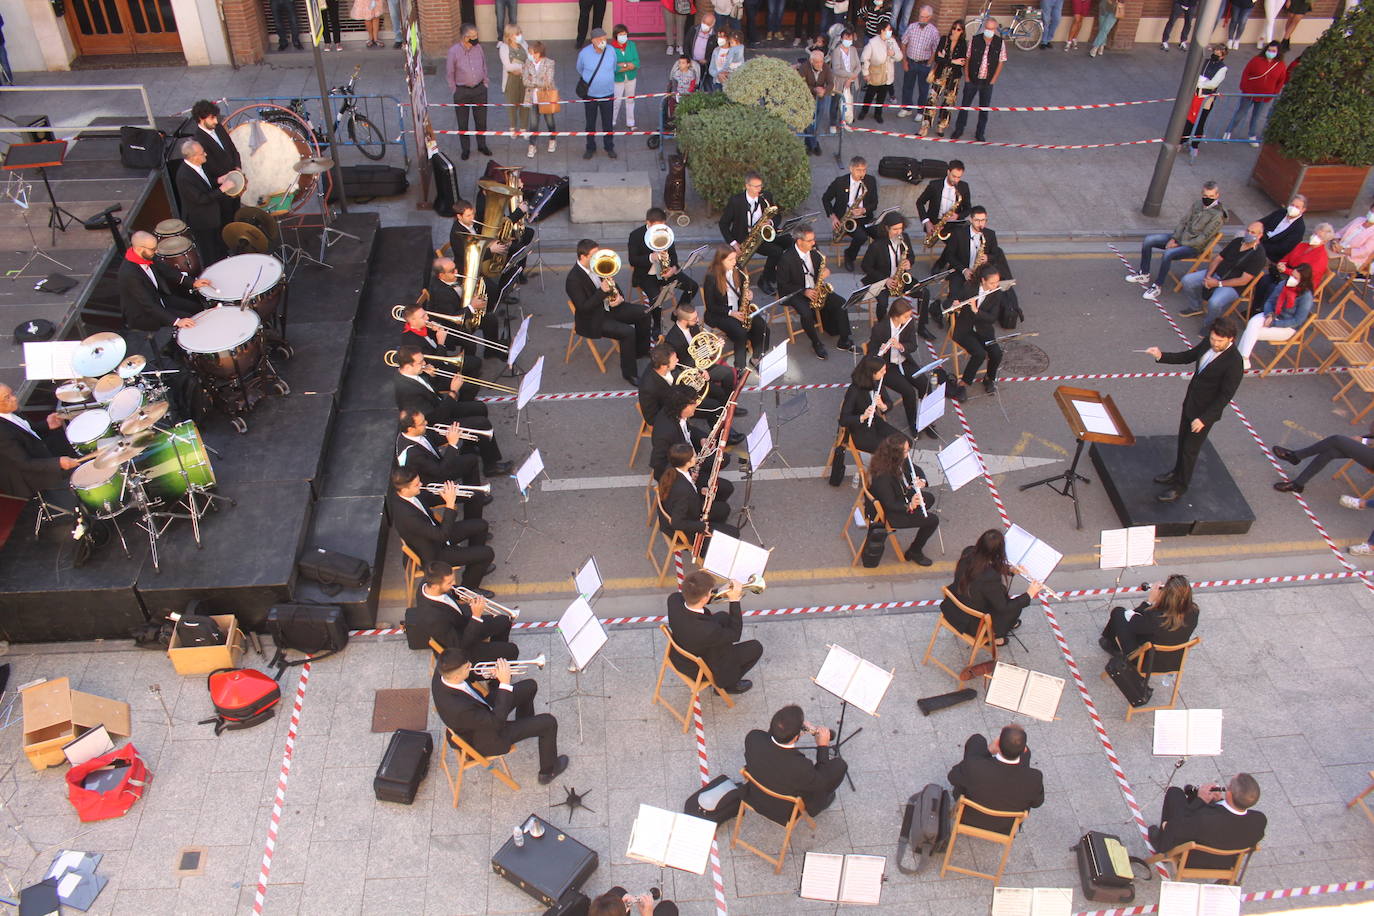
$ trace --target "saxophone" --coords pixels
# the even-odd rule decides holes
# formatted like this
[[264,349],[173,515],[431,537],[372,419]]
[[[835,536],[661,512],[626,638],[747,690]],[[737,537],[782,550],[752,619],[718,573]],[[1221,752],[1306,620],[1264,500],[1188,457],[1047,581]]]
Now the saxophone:
[[904,238],[900,243],[901,253],[898,265],[894,265],[894,274],[887,282],[887,290],[890,296],[899,296],[914,280],[909,270],[903,271],[899,265],[903,262],[910,263],[910,249]]
[[737,265],[741,268],[745,267],[756,252],[762,242],[772,242],[776,237],[776,231],[773,225],[773,220],[779,212],[779,207],[775,205],[768,205],[764,209],[760,219],[751,229],[745,240],[739,245]]
[[947,223],[956,217],[962,201],[961,195],[956,192],[952,207],[942,215],[939,221],[925,237],[922,246],[927,249],[933,248],[937,241],[946,241],[950,236],[944,230]]
[[824,254],[819,254],[820,262],[817,271],[817,278],[810,296],[810,303],[816,314],[818,324],[821,320],[821,313],[829,296],[833,291],[832,285],[820,278],[821,273],[826,270],[826,259]]
[[750,330],[752,323],[752,294],[749,275],[742,267],[737,266],[736,271],[739,283],[738,298],[738,309],[743,316],[741,324],[747,334]]
[[837,243],[856,232],[859,226],[858,218],[854,211],[861,207],[866,194],[866,185],[860,183],[853,203],[846,211],[839,228],[833,233],[833,243]]

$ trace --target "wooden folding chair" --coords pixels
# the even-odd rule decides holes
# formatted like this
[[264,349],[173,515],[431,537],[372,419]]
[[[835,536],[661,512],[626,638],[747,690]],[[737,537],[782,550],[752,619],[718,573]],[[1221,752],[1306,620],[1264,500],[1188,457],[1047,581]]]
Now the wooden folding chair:
[[428,641],[429,654],[428,661],[428,668],[431,675],[434,671],[438,657],[445,651],[445,647],[436,640],[431,637]]
[[[733,707],[734,703],[729,694],[716,684],[712,672],[701,658],[685,650],[675,642],[666,623],[658,625],[667,641],[650,705],[661,705],[668,710],[675,720],[682,724],[683,733],[687,732],[690,726],[693,708],[700,694],[709,686],[725,703],[727,707]],[[660,694],[665,675],[670,671],[684,683],[690,691],[688,702],[683,711],[679,712]],[[689,677],[681,672],[672,663],[670,654],[675,651],[697,667],[695,677]]]
[[1341,273],[1345,278],[1340,287],[1334,291],[1333,298],[1340,298],[1351,292],[1358,293],[1360,284],[1369,284],[1371,273],[1371,269],[1374,265],[1374,254],[1360,264],[1356,264],[1348,255],[1341,255],[1336,266],[1329,273],[1330,277]]
[[1313,325],[1314,332],[1320,337],[1334,344],[1359,338],[1366,332],[1371,321],[1374,321],[1374,313],[1359,294],[1353,291],[1339,298],[1327,313],[1320,315]]
[[777,793],[760,784],[744,767],[740,772],[746,781],[771,798],[790,803],[792,807],[787,821],[783,823],[784,833],[781,847],[776,857],[771,856],[745,841],[740,839],[740,831],[747,811],[759,812],[746,801],[742,800],[731,837],[731,848],[742,847],[774,865],[775,874],[781,872],[792,834],[798,820],[803,817],[814,831],[817,825],[806,811],[803,799],[799,796],[788,796]]
[[[1157,674],[1152,669],[1152,660],[1162,654],[1173,653],[1181,653],[1177,670],[1156,672],[1160,677],[1172,675],[1174,679],[1170,698],[1167,703],[1137,707],[1127,706],[1126,713],[1126,721],[1130,721],[1133,715],[1158,710],[1175,708],[1179,693],[1189,651],[1201,643],[1201,637],[1195,637],[1182,644],[1168,645],[1147,642],[1138,646],[1126,659],[1135,662],[1137,672],[1144,677],[1147,685],[1151,677]],[[1104,671],[1100,676],[1104,680],[1108,679],[1108,674]],[[1147,670],[1147,665],[1151,665],[1151,670]]]
[[[994,886],[998,885],[1007,863],[1014,839],[1029,811],[1002,811],[985,807],[971,800],[966,795],[959,798],[952,820],[952,831],[939,874],[944,877],[947,871],[991,880]],[[949,864],[958,839],[961,835],[994,843],[1003,847],[997,870],[993,873],[987,873]],[[966,825],[963,821],[964,814],[970,810],[992,817],[1002,817],[1011,821],[1006,832]]]
[[[481,767],[491,772],[493,776],[515,791],[520,791],[520,785],[512,776],[508,766],[506,754],[487,757],[479,753],[469,744],[452,730],[446,728],[441,748],[440,762],[452,792],[452,807],[457,808],[465,771],[474,767]],[[454,753],[456,768],[451,770],[447,760],[449,751]]]
[[1240,295],[1225,310],[1222,315],[1236,315],[1242,326],[1248,320],[1256,286],[1262,274],[1256,274],[1242,289]]
[[969,647],[969,654],[964,667],[972,666],[979,652],[987,651],[994,662],[998,659],[990,614],[979,612],[962,603],[947,586],[941,592],[958,611],[976,622],[975,634],[971,637],[957,629],[940,613],[936,613],[936,623],[921,664],[932,663],[953,677],[957,684],[962,683],[958,672],[947,666],[937,658],[931,656],[937,639],[942,630],[948,630],[961,642]]
[[[651,517],[649,539],[646,549],[646,556],[657,573],[659,586],[665,584],[669,571],[672,567],[674,558],[680,551],[685,550],[691,553],[692,543],[684,532],[675,531],[670,535],[664,531],[661,523],[666,517],[656,488],[653,493],[653,510]],[[654,555],[655,539],[660,539],[666,544],[667,552],[661,564]]]
[[1273,347],[1275,352],[1271,360],[1259,370],[1262,378],[1277,368],[1282,360],[1291,360],[1292,368],[1299,368],[1307,336],[1313,333],[1313,326],[1316,320],[1315,311],[1303,324],[1296,329],[1294,334],[1285,340],[1280,341],[1258,340],[1255,345],[1267,344]]
[[1374,790],[1374,770],[1371,770],[1369,774],[1371,778],[1370,784],[1350,801],[1346,804],[1348,809],[1358,805],[1363,811],[1368,819],[1374,824],[1374,813],[1365,800]]
[[1352,460],[1346,460],[1332,476],[1333,479],[1340,479],[1352,490],[1354,495],[1360,499],[1367,499],[1374,494],[1374,478],[1367,478],[1368,485],[1363,487],[1355,482],[1351,474],[1356,468],[1364,468]]
[[836,438],[822,460],[820,476],[828,478],[835,450],[844,447],[858,470],[861,482],[866,482],[866,468],[864,463],[863,454],[854,443],[852,437],[844,426],[838,426]]
[[1196,257],[1189,259],[1180,259],[1173,264],[1177,264],[1183,261],[1185,269],[1173,277],[1174,284],[1173,291],[1178,292],[1182,287],[1182,278],[1190,273],[1203,268],[1209,263],[1212,258],[1215,247],[1222,236],[1222,232],[1217,232]]
[[[1330,398],[1333,402],[1339,400],[1354,413],[1350,421],[1353,426],[1361,422],[1374,406],[1374,368],[1368,368],[1374,361],[1374,346],[1367,344],[1358,345],[1369,350],[1368,358],[1363,360],[1359,368],[1349,368],[1347,372],[1348,381]],[[1357,408],[1351,397],[1357,389],[1371,397],[1361,408]],[[1337,348],[1354,348],[1355,344],[1336,344]]]
[[960,376],[960,358],[965,352],[962,347],[958,345],[953,336],[955,314],[946,318],[946,335],[937,354],[937,358],[945,358],[947,362],[944,368],[949,375],[952,384],[957,383]]
[[[1260,845],[1234,850],[1222,850],[1189,841],[1164,852],[1157,853],[1145,860],[1150,866],[1164,861],[1173,868],[1175,881],[1195,880],[1216,882],[1231,885],[1238,884],[1251,856],[1260,849]],[[1233,864],[1225,869],[1212,866],[1195,866],[1188,863],[1192,853],[1204,854],[1220,857],[1233,857]]]
[[[859,492],[849,513],[842,534],[851,552],[851,568],[859,565],[867,533],[867,524],[881,524],[885,529],[893,553],[901,560],[904,556],[896,530],[887,524],[885,512],[880,503],[872,496],[866,481],[862,480]],[[857,539],[851,538],[850,529],[856,513],[865,520],[865,526],[861,531]]]
[[403,565],[406,591],[406,602],[408,607],[414,600],[416,585],[423,578],[424,574],[419,556],[402,540],[401,545],[404,563]]
[[[619,341],[611,339],[604,354],[597,349],[596,340],[579,335],[574,327],[569,329],[569,336],[565,354],[565,364],[569,362],[572,354],[579,346],[584,345],[591,354],[600,372],[605,375],[607,369],[607,362],[613,353],[617,352],[619,348]],[[569,299],[567,303],[574,322],[576,317],[575,307]]]
[[[652,434],[652,427],[640,417],[639,429],[634,439],[631,452],[627,466],[632,467],[636,459],[638,449],[642,441],[647,440],[651,440]],[[637,417],[639,415],[639,409],[636,401],[635,409]]]

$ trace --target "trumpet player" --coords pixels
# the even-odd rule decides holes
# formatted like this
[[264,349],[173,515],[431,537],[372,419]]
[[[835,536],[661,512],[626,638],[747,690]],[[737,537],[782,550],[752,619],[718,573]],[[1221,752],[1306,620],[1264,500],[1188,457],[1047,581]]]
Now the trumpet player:
[[927,485],[923,470],[912,461],[910,440],[900,434],[884,439],[873,455],[869,467],[869,490],[882,507],[888,526],[898,529],[915,529],[915,537],[904,552],[905,559],[921,566],[930,566],[933,562],[924,552],[924,547],[939,527],[939,518],[934,511],[935,497],[926,489]]
[[456,581],[452,567],[439,560],[426,565],[424,578],[416,593],[414,605],[405,612],[405,624],[408,636],[424,637],[414,640],[425,646],[431,639],[445,648],[460,647],[473,662],[493,662],[499,659],[518,659],[518,647],[509,640],[513,619],[508,615],[488,613],[488,600],[479,594],[469,600],[455,593]]
[[738,269],[738,252],[731,247],[718,246],[706,274],[702,289],[705,305],[706,323],[726,335],[734,350],[734,369],[742,372],[748,360],[757,365],[768,345],[769,333],[767,315],[749,318],[750,309],[757,307],[752,301],[747,272]]
[[[438,258],[432,265],[433,276],[427,286],[430,296],[429,305],[434,311],[442,314],[463,316],[463,324],[470,334],[478,328],[487,340],[495,342],[499,339],[499,320],[488,307],[487,284],[485,280],[477,282],[471,302],[465,300],[463,279],[453,258]],[[478,345],[468,341],[461,341],[458,346],[473,360],[477,357]],[[473,374],[479,373],[481,363],[474,363]]]
[[867,174],[867,162],[863,157],[855,156],[850,160],[848,174],[839,176],[831,182],[822,196],[821,203],[825,213],[829,216],[832,230],[838,238],[845,220],[853,220],[857,227],[849,235],[849,243],[843,254],[843,266],[845,271],[853,271],[856,258],[864,244],[873,237],[873,214],[879,210],[878,185],[875,178]]
[[538,780],[541,785],[548,785],[569,766],[569,757],[558,753],[557,741],[558,723],[554,714],[534,712],[534,701],[538,691],[537,682],[528,679],[514,682],[509,660],[503,658],[496,661],[492,677],[497,687],[483,696],[470,681],[473,661],[461,647],[448,647],[437,662],[431,686],[435,708],[445,726],[483,755],[496,756],[510,752],[516,742],[532,738],[537,738],[539,762]]
[[[718,226],[725,243],[738,250],[747,238],[754,227],[762,218],[766,209],[776,205],[771,193],[765,191],[762,177],[757,172],[748,172],[745,177],[744,190],[731,196],[724,207]],[[776,277],[780,258],[788,242],[784,236],[778,234],[773,241],[761,241],[756,251],[766,259],[759,283],[760,290],[767,295],[772,295],[776,288]]]
[[[663,287],[671,283],[675,286],[678,303],[687,303],[696,296],[699,286],[693,279],[681,271],[675,240],[659,251],[649,247],[650,232],[657,228],[657,237],[666,237],[667,215],[661,208],[653,207],[646,212],[644,225],[630,232],[627,243],[627,256],[632,269],[631,284],[641,290],[651,303],[656,301]],[[658,331],[658,320],[655,312],[654,337]]]
[[990,262],[977,269],[970,282],[951,284],[957,289],[960,300],[969,302],[955,313],[952,329],[953,340],[968,353],[968,357],[962,375],[952,394],[955,399],[962,400],[967,396],[967,386],[971,385],[985,360],[988,366],[982,386],[989,395],[997,393],[996,374],[1003,357],[1002,348],[996,340],[997,332],[996,319],[1003,304],[1004,291],[998,289],[1002,278],[999,270]]
[[[743,625],[741,602],[744,586],[732,580],[723,597],[729,602],[727,611],[709,611],[707,607],[716,590],[716,578],[705,570],[695,570],[684,578],[680,590],[667,598],[668,626],[674,642],[680,647],[705,661],[717,685],[728,693],[741,695],[753,687],[752,681],[744,677],[760,660],[764,648],[758,640],[740,640]],[[696,665],[675,652],[670,652],[670,659],[676,669],[689,676],[696,675]]]
[[[401,410],[399,417],[400,430],[396,442],[395,467],[409,468],[419,474],[423,484],[440,483],[454,479],[469,487],[481,485],[480,462],[477,454],[463,451],[471,442],[461,439],[462,433],[459,423],[450,423],[443,435],[429,428],[427,418],[421,410]],[[490,503],[492,498],[489,494],[480,494],[467,501],[469,505],[480,507]]]
[[703,485],[705,476],[694,479],[698,461],[697,454],[689,444],[679,443],[668,448],[668,459],[670,470],[659,478],[657,485],[659,501],[659,524],[664,533],[670,536],[677,531],[689,536],[720,531],[735,538],[739,529],[727,523],[731,513],[728,503],[728,493],[723,493],[718,486],[717,495],[712,504],[709,519],[703,520]]
[[[679,383],[675,377],[680,367],[678,355],[667,343],[660,342],[650,350],[649,371],[643,373],[639,387],[638,402],[641,415],[646,424],[652,424]],[[704,412],[717,412],[723,405],[708,395],[698,402]]]
[[844,299],[834,292],[828,281],[830,270],[823,263],[823,257],[816,249],[815,229],[806,223],[793,231],[794,243],[779,257],[777,291],[779,296],[791,296],[784,305],[795,312],[818,358],[826,359],[829,354],[818,333],[816,317],[819,312],[822,329],[838,338],[836,345],[839,350],[851,351],[856,349],[851,337],[851,326]]
[[611,255],[594,240],[582,239],[577,244],[577,262],[569,271],[565,280],[565,292],[574,309],[574,331],[580,336],[590,339],[612,339],[619,342],[621,375],[632,387],[638,384],[637,359],[649,355],[651,320],[644,307],[627,303],[612,279],[599,276],[592,268],[593,258],[601,252]]
[[[426,567],[432,562],[441,561],[452,567],[463,566],[462,585],[490,598],[495,594],[479,588],[483,578],[494,569],[494,551],[487,545],[489,526],[485,520],[470,517],[458,518],[457,504],[461,490],[453,481],[446,482],[438,494],[423,490],[419,473],[407,468],[396,468],[391,475],[391,491],[387,494],[386,507],[392,524],[403,542],[415,552]],[[469,498],[480,495],[468,491]],[[438,508],[438,517],[431,513]]]
[[[429,422],[442,424],[460,421],[469,429],[492,430],[486,405],[470,398],[476,387],[462,384],[461,375],[455,374],[443,391],[438,379],[432,384],[426,376],[434,369],[426,360],[424,353],[414,346],[406,345],[397,350],[398,372],[392,383],[397,409],[422,412]],[[497,439],[482,437],[476,444],[487,476],[502,476],[510,473],[513,464],[503,458]]]
[[876,297],[875,321],[885,319],[890,298],[905,294],[904,277],[911,277],[913,252],[910,239],[906,232],[906,219],[901,213],[894,212],[886,215],[862,259],[861,269],[864,285],[871,285],[880,281],[886,281]]
[[[672,348],[677,357],[679,365],[688,366],[696,365],[690,350],[693,340],[702,334],[713,334],[702,327],[700,312],[694,302],[679,303],[673,310],[673,323],[664,335],[663,342]],[[727,400],[734,386],[735,376],[731,368],[719,363],[714,363],[706,367],[709,383],[706,399],[712,403],[704,406],[703,410],[712,410]],[[748,411],[737,405],[735,409],[735,416],[747,416]]]
[[[832,757],[830,745],[833,737],[830,729],[811,725],[798,705],[787,705],[773,715],[767,730],[752,730],[746,735],[744,753],[746,767],[759,784],[779,795],[801,796],[807,813],[814,815],[826,809],[835,800],[835,791],[847,776],[847,762],[838,757]],[[786,823],[791,813],[792,804],[760,791],[752,784],[746,784],[743,790],[745,801],[760,814],[779,823]],[[816,754],[814,763],[796,746],[803,732],[815,738]]]

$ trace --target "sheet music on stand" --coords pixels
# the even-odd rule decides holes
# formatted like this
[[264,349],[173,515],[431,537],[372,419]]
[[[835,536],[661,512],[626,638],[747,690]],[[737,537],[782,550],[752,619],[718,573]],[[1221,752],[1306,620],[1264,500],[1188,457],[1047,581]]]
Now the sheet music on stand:
[[1101,532],[1100,569],[1121,569],[1156,565],[1154,555],[1156,536],[1156,529],[1154,525],[1148,525],[1116,529],[1105,529]]
[[65,380],[80,377],[72,365],[73,355],[81,345],[81,341],[53,341],[37,342],[31,341],[23,343],[23,359],[26,380]]
[[701,245],[691,251],[684,262],[680,264],[679,273],[682,273],[698,264],[704,259],[704,255],[711,249],[711,245]]
[[603,580],[595,556],[590,556],[587,560],[573,575],[574,584],[578,593],[589,602],[596,597],[603,585]]
[[527,458],[517,469],[515,475],[517,486],[521,493],[522,498],[526,498],[532,484],[539,474],[543,472],[545,468],[540,450],[535,448]]
[[916,421],[916,428],[918,432],[925,429],[944,415],[946,410],[946,385],[942,382],[919,400]]
[[953,440],[937,453],[937,460],[952,490],[956,491],[966,484],[982,475],[985,470],[966,433]]
[[711,821],[686,814],[641,804],[631,831],[627,857],[664,867],[670,867],[700,875],[704,874],[717,825]]
[[541,355],[521,380],[518,389],[516,406],[518,411],[524,409],[528,404],[539,392],[542,381],[542,371],[545,357]]
[[996,665],[984,699],[987,704],[1025,715],[1043,721],[1052,721],[1056,718],[1058,705],[1065,683],[1065,679],[998,661]]
[[506,362],[508,368],[514,368],[516,361],[526,345],[528,340],[528,332],[532,316],[527,314],[524,317],[512,338]]
[[1158,916],[1239,916],[1242,902],[1242,887],[1234,885],[1204,885],[1163,880],[1161,884],[1158,907]]
[[784,374],[788,366],[787,351],[788,342],[784,339],[776,346],[765,353],[761,359],[758,370],[758,378],[757,387],[761,389],[771,384]]
[[1005,550],[1008,562],[1014,567],[1025,567],[1025,577],[1034,581],[1045,582],[1063,558],[1063,554],[1016,524],[1012,524],[1005,536]]
[[1107,435],[1119,435],[1120,432],[1103,403],[1076,399],[1071,399],[1070,402],[1076,411],[1085,429],[1091,433]]
[[1032,887],[994,887],[991,911],[991,916],[1069,916],[1072,912],[1073,888]]
[[586,597],[579,595],[568,607],[558,621],[557,626],[577,670],[585,669],[596,654],[608,641],[607,633],[594,613]]
[[842,904],[863,905],[879,905],[886,862],[885,856],[849,854],[845,855],[808,851],[805,856],[799,894],[801,898]]
[[1219,756],[1222,751],[1223,709],[1162,710],[1155,711],[1155,719],[1152,751],[1154,756]]
[[746,449],[751,467],[757,470],[767,458],[773,449],[773,441],[766,413],[760,413],[759,418],[752,430],[746,435]]
[[745,583],[753,576],[762,580],[771,551],[717,531],[712,533],[702,564],[703,569],[725,579]]
[[828,654],[813,682],[842,700],[874,716],[878,715],[877,709],[893,679],[893,672],[881,668],[838,645],[830,645]]

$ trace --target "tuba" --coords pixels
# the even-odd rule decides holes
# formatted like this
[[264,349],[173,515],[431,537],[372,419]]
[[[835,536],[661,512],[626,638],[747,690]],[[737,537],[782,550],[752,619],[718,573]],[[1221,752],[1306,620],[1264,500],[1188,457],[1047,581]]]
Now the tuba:
[[645,238],[646,245],[652,253],[650,257],[650,275],[657,278],[661,278],[664,271],[670,264],[670,257],[668,251],[674,243],[675,237],[672,229],[665,224],[659,224],[651,227],[646,231]]
[[774,241],[776,237],[776,230],[773,224],[773,220],[779,212],[779,207],[775,205],[767,205],[764,209],[760,219],[751,229],[744,242],[740,244],[737,263],[741,268],[747,265],[748,261],[753,257],[761,243]]
[[591,271],[598,277],[604,280],[610,280],[610,295],[614,297],[622,295],[614,279],[621,269],[621,262],[619,256],[614,252],[608,249],[600,249],[590,258],[589,265]]
[[[508,244],[513,240],[515,227],[509,216],[512,202],[518,192],[510,184],[483,179],[477,183],[483,192],[483,213],[480,227],[482,236],[489,241]],[[509,253],[487,252],[480,271],[483,277],[499,277],[506,267]]]

